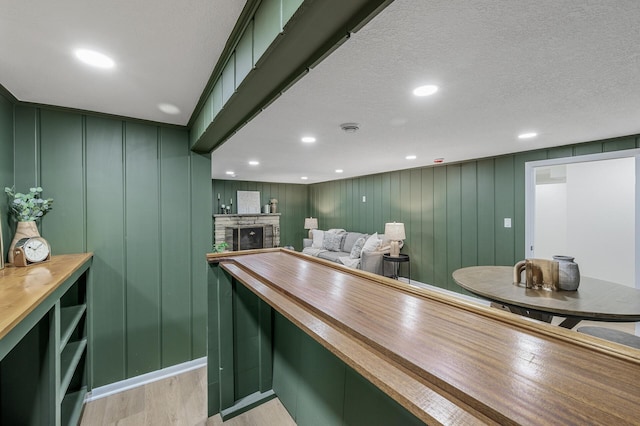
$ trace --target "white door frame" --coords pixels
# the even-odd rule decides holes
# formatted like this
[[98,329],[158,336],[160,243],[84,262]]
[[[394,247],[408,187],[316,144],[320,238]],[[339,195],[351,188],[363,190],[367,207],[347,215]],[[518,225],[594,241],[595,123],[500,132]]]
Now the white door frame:
[[567,164],[587,162],[623,158],[635,157],[636,172],[635,177],[635,251],[636,262],[635,263],[635,287],[640,289],[640,149],[631,149],[610,152],[535,161],[525,163],[525,255],[528,259],[534,256],[534,245],[535,225],[534,221],[535,213],[535,167],[552,166]]

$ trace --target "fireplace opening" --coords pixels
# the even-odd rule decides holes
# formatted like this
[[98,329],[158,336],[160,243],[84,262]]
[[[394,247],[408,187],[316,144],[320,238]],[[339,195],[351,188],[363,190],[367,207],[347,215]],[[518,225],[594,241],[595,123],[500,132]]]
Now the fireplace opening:
[[237,228],[233,236],[233,250],[236,251],[241,250],[260,249],[264,247],[264,240],[263,235],[264,227],[244,227],[242,228]]
[[247,224],[233,227],[227,226],[224,231],[225,235],[224,241],[228,244],[229,249],[235,251],[268,248],[275,247],[274,242],[274,226],[270,225],[256,224]]

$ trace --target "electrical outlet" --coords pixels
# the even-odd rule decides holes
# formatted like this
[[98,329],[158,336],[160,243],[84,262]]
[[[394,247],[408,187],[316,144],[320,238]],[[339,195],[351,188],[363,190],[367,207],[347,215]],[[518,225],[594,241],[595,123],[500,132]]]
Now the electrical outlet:
[[512,222],[511,218],[504,218],[504,228],[511,228],[512,226]]
[[366,196],[362,196],[362,202],[365,203],[366,203]]

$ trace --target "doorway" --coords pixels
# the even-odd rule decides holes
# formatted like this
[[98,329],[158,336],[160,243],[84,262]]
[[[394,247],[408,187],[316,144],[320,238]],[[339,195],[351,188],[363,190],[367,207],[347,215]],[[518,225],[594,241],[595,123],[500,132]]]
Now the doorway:
[[554,255],[567,255],[575,257],[582,275],[600,279],[638,288],[638,243],[638,200],[638,165],[640,149],[532,162],[526,164],[526,226],[526,242],[525,253],[528,258],[550,258]]

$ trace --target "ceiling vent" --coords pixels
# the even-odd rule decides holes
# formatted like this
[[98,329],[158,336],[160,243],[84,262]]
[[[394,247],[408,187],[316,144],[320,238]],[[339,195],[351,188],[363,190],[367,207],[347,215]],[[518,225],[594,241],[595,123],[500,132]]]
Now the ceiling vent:
[[359,124],[357,123],[344,123],[340,125],[340,127],[344,132],[349,133],[355,133],[359,128]]

